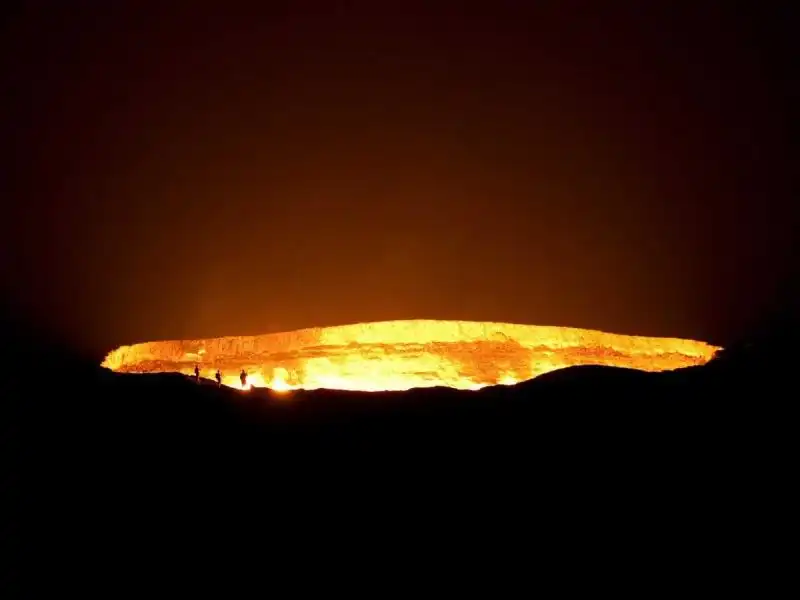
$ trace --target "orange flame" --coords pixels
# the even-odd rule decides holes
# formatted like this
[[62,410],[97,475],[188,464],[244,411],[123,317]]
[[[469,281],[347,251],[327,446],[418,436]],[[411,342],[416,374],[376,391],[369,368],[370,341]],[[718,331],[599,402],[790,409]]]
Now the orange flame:
[[416,387],[445,386],[462,389],[478,389],[488,385],[517,383],[550,371],[574,365],[597,364],[660,371],[706,363],[718,348],[703,342],[679,339],[620,335],[582,329],[463,321],[409,320],[356,324],[263,335],[194,340],[152,342],[120,347],[108,354],[102,365],[114,371],[146,373],[176,371],[192,375],[195,365],[199,366],[202,377],[213,378],[217,368],[222,373],[224,385],[241,389],[239,374],[243,368],[248,374],[246,389],[256,386],[280,391],[323,388],[366,391],[404,390]]

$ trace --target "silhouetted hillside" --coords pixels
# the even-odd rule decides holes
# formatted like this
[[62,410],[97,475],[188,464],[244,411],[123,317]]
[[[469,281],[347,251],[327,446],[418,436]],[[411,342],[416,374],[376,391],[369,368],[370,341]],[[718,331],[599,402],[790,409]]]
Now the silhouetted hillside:
[[23,345],[25,364],[4,384],[5,439],[14,465],[6,486],[18,495],[7,533],[22,544],[19,556],[37,555],[46,548],[68,563],[73,540],[111,551],[142,543],[153,553],[164,530],[180,530],[182,546],[199,537],[228,545],[267,518],[269,540],[296,538],[300,527],[334,522],[350,528],[410,517],[410,502],[419,508],[415,523],[440,520],[435,510],[467,511],[462,524],[501,519],[516,529],[532,517],[539,535],[568,536],[577,528],[615,525],[616,531],[646,522],[665,536],[671,527],[685,527],[688,519],[705,519],[705,527],[720,520],[720,536],[746,494],[772,492],[789,453],[782,429],[787,401],[781,387],[787,379],[774,349],[762,342],[725,352],[706,366],[660,374],[602,367],[573,367],[513,386],[494,386],[477,392],[431,389],[376,394],[317,390],[278,394],[258,388],[246,393],[177,375],[118,375],[70,355],[61,344],[21,333],[14,342]]

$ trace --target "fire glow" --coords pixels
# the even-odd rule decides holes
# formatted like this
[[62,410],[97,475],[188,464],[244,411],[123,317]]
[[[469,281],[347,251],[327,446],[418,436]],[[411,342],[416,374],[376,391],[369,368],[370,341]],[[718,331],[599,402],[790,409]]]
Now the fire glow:
[[718,348],[706,343],[681,339],[618,335],[583,329],[465,321],[409,320],[357,324],[254,336],[227,337],[199,340],[149,342],[121,347],[109,353],[102,365],[114,371],[132,373],[178,372],[192,374],[196,364],[204,378],[212,379],[219,368],[224,385],[241,389],[239,374],[243,368],[248,374],[246,389],[255,386],[281,391],[322,388],[361,391],[405,390],[417,387],[445,386],[460,389],[479,389],[488,385],[517,383],[554,370],[576,365],[606,365],[652,371],[662,371],[706,363]]

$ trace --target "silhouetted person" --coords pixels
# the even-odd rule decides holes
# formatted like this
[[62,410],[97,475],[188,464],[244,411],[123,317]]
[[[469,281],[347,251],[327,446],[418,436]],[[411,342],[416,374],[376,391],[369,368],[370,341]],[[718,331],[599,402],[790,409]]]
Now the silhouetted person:
[[221,384],[222,377],[219,369],[216,370],[215,376],[216,382],[217,380],[218,387],[222,385]]
[[196,365],[194,369],[195,378],[198,383],[199,383],[200,373],[199,367]]
[[247,375],[244,369],[240,372],[240,377],[242,388],[245,388],[246,385]]

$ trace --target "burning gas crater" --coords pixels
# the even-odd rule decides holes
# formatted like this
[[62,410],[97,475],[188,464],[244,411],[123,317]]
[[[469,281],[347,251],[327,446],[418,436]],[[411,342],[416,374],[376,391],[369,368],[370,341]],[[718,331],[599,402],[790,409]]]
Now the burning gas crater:
[[517,383],[560,368],[589,364],[625,367],[649,371],[660,371],[705,364],[718,348],[703,342],[679,339],[618,335],[582,329],[483,322],[420,320],[407,320],[356,324],[263,335],[193,340],[152,342],[119,347],[106,357],[102,365],[114,371],[133,373],[178,372],[190,375],[198,364],[202,376],[212,380],[217,369],[222,373],[224,385],[240,388],[239,373],[243,368],[248,374],[248,386],[267,387],[277,391],[321,388],[363,391],[402,390],[418,387],[446,386],[461,389],[478,389],[489,385]]

